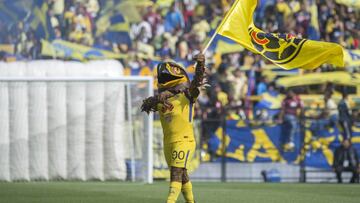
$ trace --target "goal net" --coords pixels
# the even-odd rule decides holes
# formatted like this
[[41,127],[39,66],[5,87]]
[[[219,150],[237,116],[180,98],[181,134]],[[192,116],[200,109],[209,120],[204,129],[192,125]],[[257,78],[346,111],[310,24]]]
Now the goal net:
[[152,78],[148,77],[84,78],[36,78],[32,77],[16,78],[0,78],[0,181],[66,180],[122,180],[152,182],[152,117],[140,112],[141,101],[152,94]]

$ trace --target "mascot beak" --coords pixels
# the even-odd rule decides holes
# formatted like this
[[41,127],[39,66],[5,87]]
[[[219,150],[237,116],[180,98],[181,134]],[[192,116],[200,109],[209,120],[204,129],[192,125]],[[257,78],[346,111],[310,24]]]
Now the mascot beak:
[[178,65],[174,63],[170,63],[168,62],[166,63],[162,63],[158,65],[158,84],[159,88],[169,88],[173,87],[182,83],[188,82],[187,75],[185,71]]

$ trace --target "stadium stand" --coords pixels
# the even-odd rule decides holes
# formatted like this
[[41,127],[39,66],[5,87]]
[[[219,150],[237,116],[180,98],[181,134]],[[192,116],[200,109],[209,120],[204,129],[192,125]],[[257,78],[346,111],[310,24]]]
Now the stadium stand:
[[[85,60],[92,57],[91,50],[105,50],[118,55],[119,60],[125,64],[128,74],[137,75],[147,75],[152,74],[152,69],[160,59],[171,58],[182,62],[187,67],[191,65],[190,59],[192,54],[201,48],[231,5],[232,0],[213,1],[207,0],[161,1],[140,1],[136,3],[128,1],[68,0],[39,0],[20,2],[6,0],[0,5],[4,12],[0,16],[0,27],[2,31],[0,38],[1,59],[6,61],[17,60],[26,60],[50,58],[61,58],[69,60]],[[353,8],[331,1],[295,1],[271,0],[261,2],[255,17],[257,25],[266,32],[285,32],[311,39],[337,42],[349,49],[359,49],[360,23],[359,12]],[[233,104],[243,104],[246,96],[259,94],[266,90],[271,80],[262,80],[269,77],[265,72],[268,62],[262,58],[246,51],[232,53],[231,49],[237,46],[223,39],[218,39],[208,54],[210,60],[209,71],[211,84],[220,88],[217,94],[209,92],[203,95],[200,103],[202,107],[215,107],[218,99],[222,105]],[[68,47],[66,53],[54,55],[50,53],[52,45]],[[81,45],[90,49],[80,57],[69,47],[73,46],[77,48]],[[325,65],[321,70],[326,71],[334,69]],[[227,51],[221,50],[226,45]],[[66,44],[62,41],[71,42],[71,44]],[[53,41],[53,45],[46,43]],[[265,90],[259,92],[260,87]]]

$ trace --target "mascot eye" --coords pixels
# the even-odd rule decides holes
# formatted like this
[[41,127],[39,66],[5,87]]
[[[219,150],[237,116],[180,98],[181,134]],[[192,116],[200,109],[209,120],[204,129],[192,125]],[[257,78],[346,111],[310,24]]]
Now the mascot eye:
[[174,67],[174,69],[173,69],[176,74],[180,74],[181,71],[180,70],[178,67]]

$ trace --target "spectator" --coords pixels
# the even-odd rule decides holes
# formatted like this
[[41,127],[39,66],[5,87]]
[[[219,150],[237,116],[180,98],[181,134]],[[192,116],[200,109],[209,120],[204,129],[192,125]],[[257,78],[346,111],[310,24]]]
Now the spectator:
[[337,125],[339,115],[337,110],[337,106],[335,102],[332,98],[332,92],[327,92],[324,97],[325,107],[325,116],[328,121],[329,126],[333,127]]
[[225,65],[227,65],[227,60],[226,58],[226,62],[223,62],[218,69],[216,73],[216,80],[218,84],[224,92],[229,92],[230,90],[230,85],[228,79],[228,72],[227,68],[229,68]]
[[346,92],[343,92],[342,99],[339,103],[338,106],[339,118],[339,122],[343,132],[343,135],[344,139],[350,139],[352,134],[351,125],[352,127],[352,122],[351,113],[349,109],[349,107],[348,96]]
[[140,41],[144,43],[148,44],[152,38],[152,33],[151,26],[148,22],[144,20],[137,26],[137,29],[135,34],[136,36],[136,40]]
[[180,38],[177,43],[176,48],[176,58],[182,60],[186,60],[188,56],[189,51],[189,47],[187,42],[184,38]]
[[161,12],[161,10],[156,11],[155,7],[153,6],[149,6],[147,9],[147,13],[145,14],[144,19],[146,19],[149,24],[151,25],[152,35],[156,35],[158,25],[161,24],[162,24],[162,18],[160,14]]
[[352,111],[353,125],[353,126],[360,127],[360,111],[359,109],[355,109]]
[[184,29],[185,25],[184,20],[182,13],[178,10],[176,2],[174,2],[171,6],[169,12],[166,14],[165,19],[165,31],[171,33],[175,30]]
[[267,81],[266,77],[261,77],[259,84],[257,86],[257,95],[261,95],[266,92],[267,92],[268,81]]
[[163,58],[170,58],[172,55],[171,48],[170,48],[168,40],[165,39],[163,42],[161,49],[157,51],[158,55],[162,57]]
[[[247,78],[245,73],[238,68],[234,72],[234,76],[229,79],[232,85],[231,89],[232,89],[233,100],[236,102],[240,101],[242,99],[246,96],[247,92]],[[232,76],[232,74],[230,75]]]
[[250,70],[248,72],[248,89],[247,91],[248,95],[255,95],[256,93],[256,77],[257,67],[255,66],[251,66]]
[[355,149],[353,148],[349,139],[344,139],[340,147],[338,147],[335,151],[333,169],[336,174],[337,179],[339,184],[343,182],[342,177],[342,172],[345,171],[349,171],[353,173],[350,183],[359,183],[359,160],[358,155]]
[[186,27],[186,30],[189,31],[191,29],[193,22],[194,11],[195,7],[198,3],[197,0],[185,0],[183,1],[184,13],[184,19]]
[[75,29],[78,30],[83,30],[87,32],[91,33],[92,28],[91,21],[89,14],[87,12],[85,7],[81,4],[76,11],[76,15],[74,17],[73,21],[75,25]]
[[297,33],[303,35],[301,36],[306,36],[307,30],[309,29],[309,25],[311,20],[311,14],[308,12],[305,4],[302,4],[299,12],[295,14],[296,18],[297,29]]
[[6,56],[5,58],[6,54],[4,51],[0,51],[0,62],[5,61],[6,61]]
[[176,31],[173,32],[175,33],[170,34],[172,33],[165,33],[164,32],[163,37],[169,44],[169,46],[171,50],[172,55],[175,55],[176,51],[176,45],[179,39],[180,38],[176,35]]
[[[310,127],[311,133],[312,131],[313,136],[318,136],[322,134],[328,127],[336,127],[336,126],[338,122],[338,113],[337,106],[335,102],[332,98],[332,91],[330,90],[325,90],[324,99],[324,107],[322,112],[318,112],[321,113],[312,117],[312,124]],[[332,87],[329,84],[326,88],[328,89]]]
[[156,24],[156,29],[154,30],[155,34],[155,36],[162,36],[165,32],[164,18],[163,20],[162,16],[159,20],[159,22],[160,23]]
[[92,19],[95,19],[97,16],[100,9],[99,3],[98,0],[87,0],[86,3],[87,1],[86,6],[86,8]]
[[33,46],[30,48],[29,53],[29,58],[36,58],[40,59],[41,58],[40,53],[41,55],[41,43],[38,39],[37,40],[34,36],[32,40]]
[[222,107],[226,106],[229,102],[228,95],[227,96],[226,92],[224,92],[220,86],[216,86],[215,88],[216,98],[217,102],[219,102],[218,106],[219,105]]
[[285,137],[283,141],[283,148],[285,151],[289,151],[293,150],[295,145],[294,142],[295,135],[297,130],[298,122],[299,112],[301,112],[303,107],[303,104],[299,97],[295,94],[293,90],[288,90],[286,97],[283,101],[282,103],[282,107],[280,115],[280,121],[283,122],[284,128],[288,131],[285,133]]
[[52,28],[55,28],[60,26],[60,23],[58,19],[55,15],[54,11],[53,10],[49,10],[48,13],[50,20]]
[[51,0],[53,3],[53,8],[54,14],[58,17],[62,16],[64,12],[65,4],[65,0]]
[[211,30],[210,26],[206,20],[201,20],[201,21],[193,25],[192,28],[191,32],[196,35],[201,42],[206,40],[207,34]]

